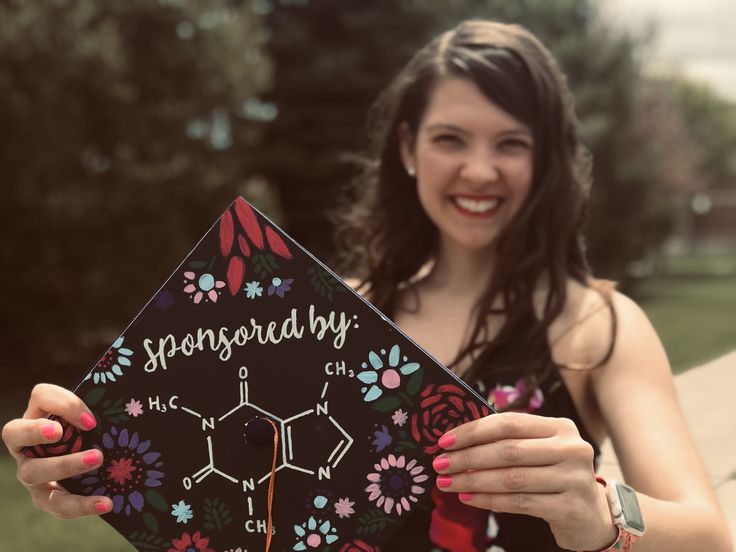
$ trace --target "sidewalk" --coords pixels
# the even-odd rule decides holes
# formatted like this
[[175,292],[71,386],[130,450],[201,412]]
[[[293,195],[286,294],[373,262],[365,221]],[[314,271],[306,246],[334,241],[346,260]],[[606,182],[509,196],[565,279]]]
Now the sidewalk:
[[[705,463],[706,468],[731,528],[733,540],[736,544],[736,410],[733,405],[736,400],[736,350],[707,364],[691,370],[675,378],[675,383],[682,408],[697,446]],[[605,476],[623,479],[609,440],[603,445],[600,472]]]

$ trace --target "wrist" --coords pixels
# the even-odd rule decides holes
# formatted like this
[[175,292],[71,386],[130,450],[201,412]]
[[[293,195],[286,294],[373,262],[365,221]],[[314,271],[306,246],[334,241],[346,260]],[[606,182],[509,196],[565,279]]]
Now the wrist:
[[595,480],[601,484],[596,484],[597,499],[598,524],[599,529],[594,539],[591,539],[591,546],[585,549],[586,551],[595,552],[603,552],[610,549],[618,541],[620,534],[620,530],[614,523],[611,514],[606,489],[606,482],[600,479]]

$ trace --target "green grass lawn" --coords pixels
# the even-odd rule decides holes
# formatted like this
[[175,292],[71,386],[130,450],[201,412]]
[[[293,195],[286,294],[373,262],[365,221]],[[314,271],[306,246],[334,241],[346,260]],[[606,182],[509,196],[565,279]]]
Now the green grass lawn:
[[736,274],[722,276],[698,277],[693,276],[681,277],[653,278],[642,283],[637,293],[637,297],[662,339],[675,373],[692,368],[736,349]]

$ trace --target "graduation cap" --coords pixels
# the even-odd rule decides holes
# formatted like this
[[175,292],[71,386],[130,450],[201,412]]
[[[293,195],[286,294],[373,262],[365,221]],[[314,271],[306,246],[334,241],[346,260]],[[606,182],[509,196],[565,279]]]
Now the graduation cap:
[[400,331],[392,322],[344,283],[340,278],[240,197],[234,201],[75,389],[99,422],[93,431],[81,433],[61,419],[65,434],[59,443],[25,449],[28,456],[63,454],[96,447],[105,454],[100,468],[60,483],[73,494],[110,496],[115,507],[103,518],[139,550],[255,551],[259,550],[336,552],[359,540],[373,547],[383,546],[415,508],[429,501],[434,480],[431,462],[438,451],[437,438],[454,426],[492,413],[488,403]]

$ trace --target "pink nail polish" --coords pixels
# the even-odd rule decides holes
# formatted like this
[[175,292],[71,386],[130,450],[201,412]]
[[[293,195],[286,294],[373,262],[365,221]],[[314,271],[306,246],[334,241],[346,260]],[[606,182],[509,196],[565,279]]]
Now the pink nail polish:
[[459,499],[464,502],[466,502],[472,500],[473,496],[473,494],[471,493],[460,493],[459,495]]
[[433,468],[437,471],[442,471],[448,468],[449,464],[449,459],[443,456],[438,456],[440,457],[435,458],[433,462]]
[[437,486],[440,488],[444,488],[449,487],[452,483],[452,476],[442,475],[438,477],[437,478]]
[[451,446],[456,442],[456,438],[454,434],[445,434],[439,439],[438,444],[441,448],[447,448]]
[[89,466],[93,466],[97,464],[100,458],[100,453],[97,451],[90,451],[83,456],[83,461],[84,465]]
[[94,417],[88,412],[84,412],[80,417],[82,425],[87,429],[92,429],[96,427],[97,423]]
[[45,439],[50,441],[55,439],[56,429],[53,424],[48,424],[42,427],[42,434]]
[[96,502],[95,507],[96,511],[100,513],[105,513],[109,511],[109,508],[107,504],[103,502]]

